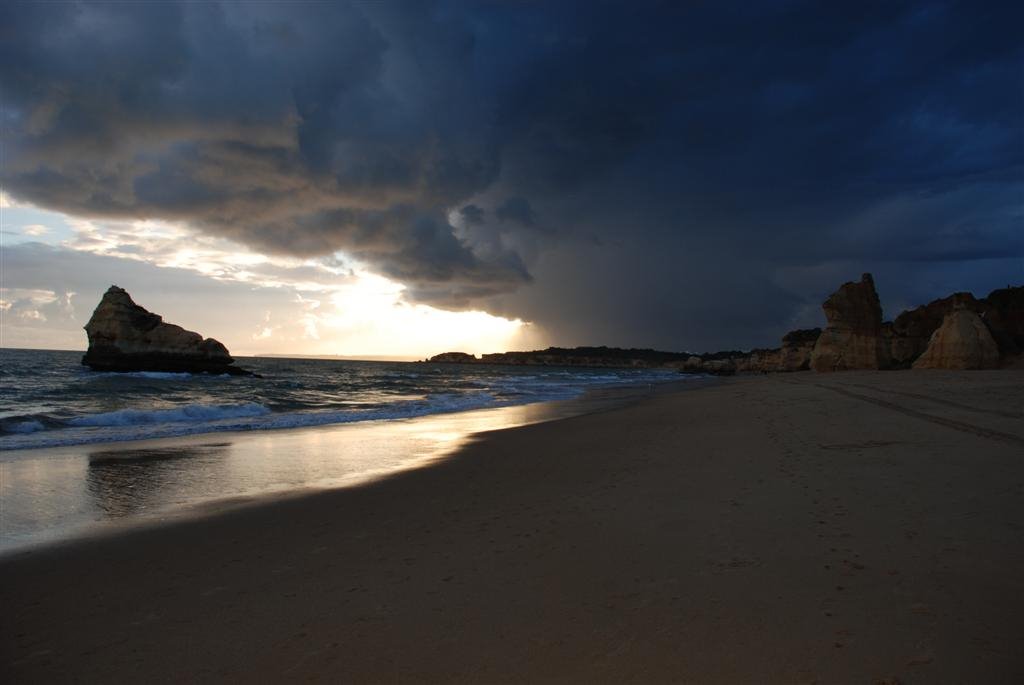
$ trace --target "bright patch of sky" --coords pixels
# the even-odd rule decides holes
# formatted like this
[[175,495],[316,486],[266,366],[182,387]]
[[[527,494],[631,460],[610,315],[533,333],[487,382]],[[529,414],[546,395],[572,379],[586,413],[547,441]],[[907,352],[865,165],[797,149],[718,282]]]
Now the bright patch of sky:
[[74,229],[68,224],[69,218],[59,213],[15,203],[5,193],[0,193],[0,229],[3,245],[14,245],[22,243],[39,241],[56,245],[74,236]]
[[[1,247],[8,258],[0,287],[0,346],[84,349],[87,340],[81,329],[105,288],[114,283],[127,289],[138,303],[164,316],[165,320],[222,340],[234,354],[298,354],[420,358],[450,349],[480,353],[537,345],[542,341],[532,325],[476,311],[447,311],[405,301],[401,284],[372,273],[340,253],[326,258],[307,259],[259,254],[224,239],[204,235],[172,222],[146,220],[120,221],[77,218],[13,202],[8,196],[0,196]],[[23,255],[39,255],[35,262]]]

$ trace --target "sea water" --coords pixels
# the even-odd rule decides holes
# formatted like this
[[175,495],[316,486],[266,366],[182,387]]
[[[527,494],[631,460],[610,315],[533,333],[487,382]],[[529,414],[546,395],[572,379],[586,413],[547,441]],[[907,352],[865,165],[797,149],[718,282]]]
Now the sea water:
[[94,372],[80,364],[80,352],[0,349],[0,451],[145,439],[227,431],[245,431],[399,419],[435,414],[574,398],[593,388],[647,384],[680,379],[679,373],[666,369],[600,369],[266,358],[240,358],[237,364],[263,377],[151,372],[123,373]]
[[239,359],[239,365],[261,374],[263,378],[162,373],[98,373],[80,366],[81,353],[0,349],[0,552],[10,552],[33,545],[170,520],[243,502],[258,502],[270,497],[358,485],[430,463],[451,454],[478,433],[573,415],[619,403],[625,398],[642,396],[686,377],[668,370],[560,368],[262,358]]

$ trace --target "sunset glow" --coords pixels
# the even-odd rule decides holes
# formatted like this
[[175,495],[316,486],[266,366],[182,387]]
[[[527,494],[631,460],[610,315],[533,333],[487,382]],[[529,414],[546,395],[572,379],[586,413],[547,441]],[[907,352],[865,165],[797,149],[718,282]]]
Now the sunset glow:
[[[105,286],[115,282],[130,287],[142,303],[166,294],[115,270],[124,262],[131,262],[136,269],[172,277],[186,272],[212,285],[244,286],[230,309],[211,315],[202,305],[171,300],[159,309],[168,321],[201,330],[223,341],[236,355],[287,354],[410,359],[420,359],[443,351],[458,350],[479,354],[541,341],[535,327],[519,319],[507,319],[480,311],[449,311],[405,300],[405,285],[373,273],[339,253],[330,260],[264,255],[219,238],[200,234],[182,225],[158,220],[102,221],[72,217],[12,202],[4,195],[2,211],[6,245],[36,243],[103,258],[115,269],[94,277],[96,293],[81,288],[65,291],[3,287],[0,291],[0,311],[4,316],[3,345],[11,347],[84,348],[85,336],[81,329]],[[275,293],[265,300],[255,293]]]

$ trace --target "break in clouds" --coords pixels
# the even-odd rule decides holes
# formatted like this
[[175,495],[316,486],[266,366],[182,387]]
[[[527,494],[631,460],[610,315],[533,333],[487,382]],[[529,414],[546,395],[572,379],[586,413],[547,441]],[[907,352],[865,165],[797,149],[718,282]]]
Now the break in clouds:
[[471,308],[532,320],[559,332],[554,342],[628,344],[683,348],[764,344],[789,327],[816,323],[822,293],[870,268],[890,307],[909,305],[958,289],[987,289],[1020,280],[1024,246],[1021,225],[1023,147],[1021,10],[1008,3],[794,3],[768,8],[749,3],[315,3],[5,3],[0,10],[0,77],[4,93],[4,190],[17,199],[77,216],[171,220],[268,254],[305,257],[343,254],[406,286],[408,298],[447,308]]

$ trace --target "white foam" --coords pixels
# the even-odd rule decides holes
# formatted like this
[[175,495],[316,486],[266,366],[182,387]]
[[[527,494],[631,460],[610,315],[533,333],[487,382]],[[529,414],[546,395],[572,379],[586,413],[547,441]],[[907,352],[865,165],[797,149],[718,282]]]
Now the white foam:
[[187,372],[164,372],[148,371],[126,372],[106,372],[82,371],[87,378],[97,378],[97,377],[122,379],[127,378],[136,378],[150,380],[186,381],[193,379],[226,378],[232,378],[231,374],[194,374]]
[[520,375],[497,376],[471,383],[487,387],[468,392],[433,393],[390,402],[382,406],[362,409],[343,407],[275,413],[262,404],[191,404],[172,408],[151,410],[123,410],[80,416],[66,421],[65,427],[46,430],[42,424],[33,422],[17,435],[9,427],[6,435],[0,437],[0,451],[181,436],[202,433],[279,429],[370,421],[381,421],[412,418],[426,415],[567,399],[580,396],[588,387],[630,384],[645,384],[658,381],[687,379],[674,372],[665,370],[624,371],[620,374],[559,371]]
[[44,425],[40,422],[36,420],[29,420],[7,425],[6,430],[12,433],[26,434],[44,430]]
[[262,416],[271,413],[268,408],[255,403],[240,405],[202,405],[196,404],[170,409],[144,411],[128,409],[73,418],[67,421],[68,425],[78,427],[123,426],[144,425],[185,422],[189,423],[214,421],[222,419]]

